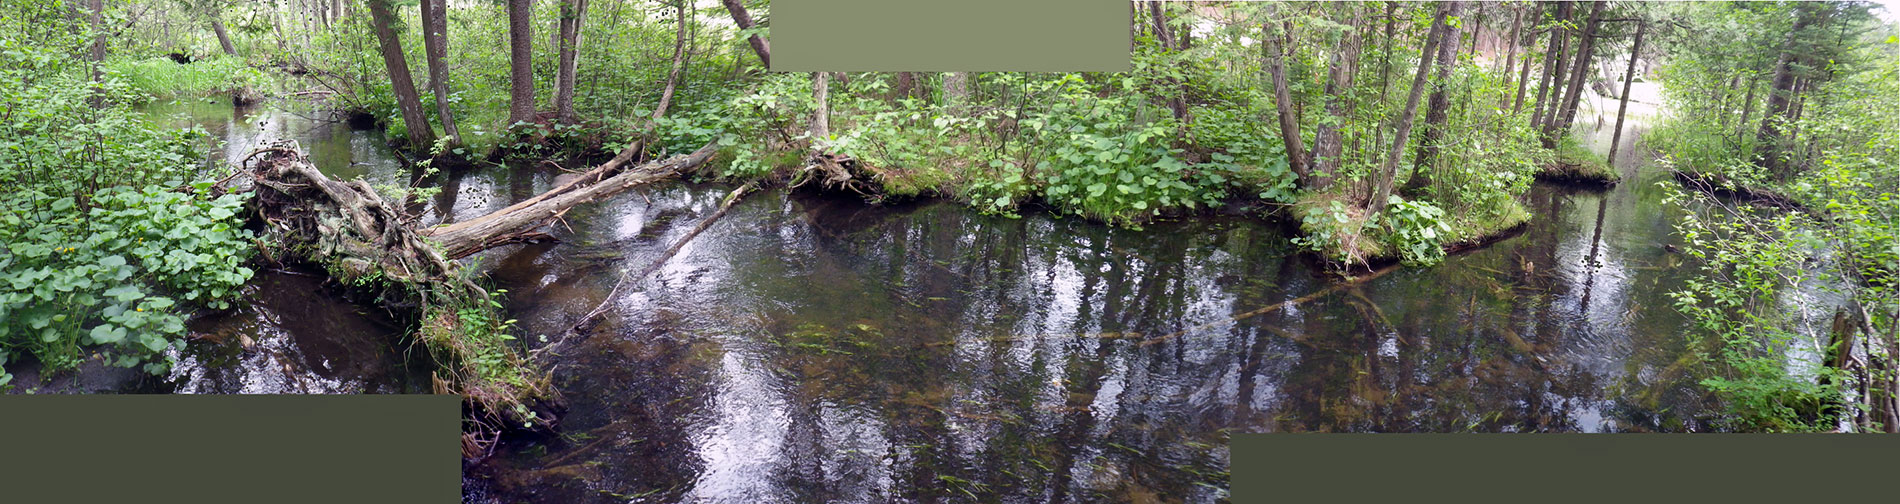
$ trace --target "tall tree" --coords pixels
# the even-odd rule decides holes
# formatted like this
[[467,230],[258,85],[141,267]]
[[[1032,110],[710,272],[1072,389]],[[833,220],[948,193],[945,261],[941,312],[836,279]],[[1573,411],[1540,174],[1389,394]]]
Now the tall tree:
[[534,77],[532,66],[532,0],[508,0],[508,10],[510,46],[511,92],[510,123],[532,122],[536,113],[535,104]]
[[1291,22],[1286,22],[1279,33],[1274,33],[1275,20],[1268,20],[1262,24],[1262,49],[1266,57],[1265,66],[1272,83],[1280,133],[1290,168],[1301,180],[1304,185],[1316,183],[1311,167],[1307,165],[1308,158],[1302,140],[1299,112],[1290,93],[1284,62],[1291,45]]
[[400,39],[394,30],[393,24],[399,22],[390,10],[389,0],[366,0],[370,11],[372,24],[405,127],[410,149],[427,150],[433,142],[433,130],[424,112],[405,59]]
[[1581,96],[1586,87],[1586,79],[1595,67],[1593,63],[1596,43],[1602,22],[1602,8],[1606,2],[1591,2],[1591,10],[1579,39],[1579,47],[1575,54],[1561,107],[1561,113],[1545,124],[1545,133],[1544,142],[1546,147],[1553,147],[1556,141],[1569,131],[1579,106]]
[[1809,25],[1813,23],[1825,7],[1806,3],[1795,3],[1796,18],[1783,43],[1776,63],[1771,87],[1767,96],[1767,104],[1757,136],[1757,156],[1761,165],[1777,177],[1785,179],[1788,174],[1783,143],[1787,137],[1786,130],[1793,108],[1796,85],[1798,78],[1795,64],[1799,58],[1800,37]]
[[1550,114],[1546,113],[1555,108],[1553,104],[1557,100],[1555,87],[1559,84],[1558,76],[1564,73],[1563,65],[1566,60],[1566,52],[1570,41],[1568,25],[1573,6],[1570,1],[1559,2],[1553,24],[1548,29],[1548,46],[1544,55],[1545,64],[1539,80],[1538,93],[1533,107],[1532,126],[1542,127]]
[[1422,50],[1406,104],[1400,115],[1394,138],[1379,171],[1374,174],[1373,192],[1363,205],[1367,214],[1376,213],[1387,205],[1395,183],[1400,159],[1409,140],[1419,102],[1427,83],[1428,74],[1432,66],[1427,64],[1443,42],[1449,31],[1446,21],[1451,9],[1451,2],[1438,3],[1438,10]]
[[[1411,190],[1426,187],[1431,184],[1432,166],[1441,150],[1439,143],[1447,126],[1450,106],[1449,93],[1449,82],[1457,61],[1462,38],[1456,35],[1441,41],[1434,63],[1436,75],[1432,83],[1422,130],[1422,138],[1414,158],[1414,174],[1406,187]],[[1455,18],[1463,16],[1466,5],[1462,1],[1453,0],[1448,2],[1449,16]],[[1426,65],[1426,61],[1421,59],[1420,66]]]
[[1607,156],[1607,161],[1612,167],[1615,163],[1628,105],[1631,95],[1630,89],[1636,70],[1636,64],[1640,54],[1647,29],[1647,23],[1639,21],[1638,27],[1632,44],[1631,53],[1621,89],[1621,97],[1614,127],[1612,141]]
[[[1347,95],[1353,87],[1361,54],[1360,15],[1361,5],[1342,2],[1336,5],[1345,11],[1346,19],[1337,52],[1328,70],[1328,79],[1325,89],[1326,100],[1324,107],[1326,116],[1317,123],[1312,160],[1308,165],[1308,173],[1302,175],[1301,184],[1309,190],[1321,191],[1330,188],[1343,159],[1344,137],[1341,129],[1353,113],[1354,100]],[[1276,96],[1285,88],[1282,69],[1276,80]]]
[[[755,28],[755,23],[743,5],[740,0],[720,0],[729,12],[736,26],[742,30],[751,30]],[[754,33],[747,37],[749,45],[768,69],[770,68],[770,51],[768,41],[758,34]]]
[[438,116],[446,135],[456,144],[462,143],[457,125],[449,106],[449,94],[446,81],[446,36],[447,0],[421,0],[420,7],[424,30],[424,42],[431,89],[435,99]]
[[573,102],[575,92],[578,50],[581,39],[581,26],[586,10],[586,0],[560,0],[559,34],[560,40],[556,78],[555,100],[556,116],[560,122],[571,123],[575,121]]

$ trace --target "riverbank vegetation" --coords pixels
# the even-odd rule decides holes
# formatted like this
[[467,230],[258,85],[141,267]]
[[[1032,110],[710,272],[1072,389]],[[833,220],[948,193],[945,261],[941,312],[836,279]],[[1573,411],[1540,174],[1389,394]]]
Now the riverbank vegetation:
[[[1894,432],[1900,428],[1895,379],[1900,311],[1894,285],[1900,250],[1895,238],[1900,215],[1900,47],[1895,26],[1876,17],[1869,4],[1856,2],[1691,3],[1679,6],[1685,32],[1670,42],[1671,60],[1662,70],[1670,113],[1650,136],[1688,188],[1675,197],[1699,199],[1712,211],[1690,216],[1678,225],[1701,264],[1701,277],[1676,294],[1678,308],[1695,320],[1712,377],[1703,382],[1733,410],[1733,429],[1770,431],[1863,430]],[[1819,325],[1826,337],[1814,338],[1803,327]]]

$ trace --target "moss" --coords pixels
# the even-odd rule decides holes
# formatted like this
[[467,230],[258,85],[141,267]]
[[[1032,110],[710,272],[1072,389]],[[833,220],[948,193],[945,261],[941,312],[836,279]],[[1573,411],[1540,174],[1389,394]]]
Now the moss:
[[1576,184],[1613,185],[1620,181],[1620,175],[1608,165],[1605,160],[1572,141],[1567,139],[1554,150],[1554,158],[1550,163],[1543,166],[1536,174],[1537,178],[1549,181]]

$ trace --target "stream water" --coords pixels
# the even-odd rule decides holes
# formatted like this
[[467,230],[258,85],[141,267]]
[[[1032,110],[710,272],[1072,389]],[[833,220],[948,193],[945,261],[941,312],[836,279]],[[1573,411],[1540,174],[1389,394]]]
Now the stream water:
[[[512,440],[465,476],[465,500],[475,502],[870,502],[956,498],[1016,502],[1211,502],[1226,499],[1228,435],[1243,432],[1633,432],[1706,430],[1708,406],[1682,364],[1684,323],[1666,294],[1688,275],[1671,229],[1680,208],[1665,204],[1638,126],[1627,132],[1618,165],[1626,181],[1604,192],[1539,184],[1525,197],[1536,216],[1520,234],[1429,268],[1400,268],[1363,281],[1343,284],[1297,253],[1285,228],[1255,217],[1227,216],[1156,222],[1137,232],[1034,212],[1017,219],[980,216],[954,204],[929,202],[876,207],[851,199],[765,191],[746,199],[652,276],[607,299],[621,272],[640,270],[715,208],[728,187],[669,184],[577,208],[555,229],[562,243],[505,247],[476,255],[477,264],[508,292],[508,308],[528,336],[556,335],[604,300],[611,308],[605,324],[550,354],[557,385],[571,405],[559,435]],[[426,388],[426,364],[404,360],[397,327],[375,309],[346,303],[301,273],[266,270],[252,286],[254,302],[233,314],[197,321],[180,369],[158,388],[190,392],[414,392]],[[407,177],[376,131],[355,130],[317,115],[191,102],[151,107],[152,115],[201,124],[227,140],[226,157],[240,157],[261,139],[296,138],[327,173],[395,184]],[[427,210],[433,222],[476,216],[551,187],[557,169],[530,166],[477,169],[451,175]],[[1599,152],[1607,150],[1608,126],[1591,138]]]

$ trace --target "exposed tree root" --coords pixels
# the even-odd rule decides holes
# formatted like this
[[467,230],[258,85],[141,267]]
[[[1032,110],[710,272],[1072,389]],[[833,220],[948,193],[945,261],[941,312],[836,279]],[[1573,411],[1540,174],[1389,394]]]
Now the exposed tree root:
[[465,454],[478,456],[488,451],[500,430],[551,427],[562,404],[546,373],[516,350],[508,333],[511,323],[491,296],[453,260],[495,246],[546,235],[535,230],[559,217],[571,208],[648,183],[671,178],[704,162],[714,152],[711,144],[689,155],[629,167],[632,150],[547,192],[487,215],[448,226],[417,230],[398,208],[363,181],[338,182],[321,174],[294,142],[281,142],[255,152],[243,161],[254,179],[256,216],[273,242],[305,260],[326,267],[334,277],[348,285],[380,288],[379,300],[392,306],[416,309],[422,322],[417,338],[441,367],[434,384],[437,392],[464,395],[470,410],[471,436],[465,436]]

